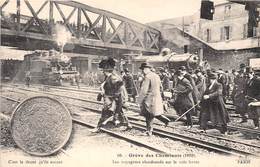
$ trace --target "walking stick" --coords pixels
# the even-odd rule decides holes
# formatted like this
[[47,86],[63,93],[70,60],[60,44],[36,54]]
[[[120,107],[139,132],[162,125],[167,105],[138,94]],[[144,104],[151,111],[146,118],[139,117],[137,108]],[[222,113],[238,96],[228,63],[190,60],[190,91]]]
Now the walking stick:
[[259,100],[250,96],[246,95],[245,97],[252,100],[258,101]]
[[199,104],[200,104],[200,100],[198,103],[194,105],[180,116],[173,122],[176,122],[180,119],[186,114],[189,112]]

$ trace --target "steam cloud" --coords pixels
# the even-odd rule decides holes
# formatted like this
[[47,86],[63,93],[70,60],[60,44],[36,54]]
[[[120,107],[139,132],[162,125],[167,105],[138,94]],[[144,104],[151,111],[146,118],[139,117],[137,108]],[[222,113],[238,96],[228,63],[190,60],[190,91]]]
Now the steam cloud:
[[54,37],[56,42],[59,47],[61,47],[62,51],[64,46],[72,37],[72,34],[68,31],[64,25],[56,24],[54,28]]

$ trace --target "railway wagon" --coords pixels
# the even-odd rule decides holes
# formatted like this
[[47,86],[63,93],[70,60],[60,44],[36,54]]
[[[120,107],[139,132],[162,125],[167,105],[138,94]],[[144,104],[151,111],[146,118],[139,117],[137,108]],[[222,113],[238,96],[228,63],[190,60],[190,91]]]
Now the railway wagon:
[[54,50],[49,50],[51,51],[35,51],[34,53],[25,55],[24,57],[25,71],[30,71],[31,80],[33,83],[37,83],[53,85],[62,85],[63,81],[70,81],[77,73],[76,67],[73,66],[69,58],[65,55]]

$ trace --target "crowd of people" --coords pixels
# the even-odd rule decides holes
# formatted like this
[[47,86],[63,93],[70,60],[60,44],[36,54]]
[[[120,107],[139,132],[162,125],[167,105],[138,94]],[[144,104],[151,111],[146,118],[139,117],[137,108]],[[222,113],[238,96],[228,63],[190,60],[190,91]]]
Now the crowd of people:
[[[128,102],[138,103],[140,107],[140,114],[145,117],[147,126],[147,135],[152,135],[154,118],[160,120],[167,126],[171,120],[167,118],[164,114],[167,110],[169,106],[174,108],[179,116],[178,120],[185,115],[187,128],[192,128],[193,124],[193,116],[199,117],[200,132],[206,132],[208,125],[209,120],[214,128],[218,129],[222,134],[227,134],[227,124],[230,120],[225,103],[233,103],[236,108],[236,112],[241,115],[242,119],[241,123],[246,122],[248,118],[253,120],[256,129],[259,128],[259,111],[256,110],[260,102],[260,77],[254,73],[252,69],[244,64],[240,65],[238,70],[234,70],[230,73],[221,69],[216,70],[212,68],[204,71],[199,68],[194,70],[181,65],[177,70],[165,68],[158,68],[156,71],[149,63],[142,63],[140,67],[140,72],[135,76],[127,69],[121,72],[121,76],[114,71],[115,61],[111,58],[100,61],[99,68],[102,68],[104,81],[101,84],[101,92],[97,99],[101,101],[103,98],[104,104],[101,116],[97,128],[93,131],[99,131],[99,129],[110,121],[117,125],[122,124],[126,125],[127,129],[131,129],[132,127],[124,113],[128,108]],[[88,81],[90,86],[94,84],[96,76],[92,75],[86,75]]]

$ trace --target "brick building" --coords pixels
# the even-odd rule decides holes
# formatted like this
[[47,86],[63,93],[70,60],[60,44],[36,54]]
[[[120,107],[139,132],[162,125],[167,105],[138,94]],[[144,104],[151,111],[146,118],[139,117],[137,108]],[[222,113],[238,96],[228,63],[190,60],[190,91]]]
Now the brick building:
[[253,37],[248,37],[248,11],[246,10],[244,5],[227,1],[223,1],[219,3],[214,3],[215,7],[215,12],[212,20],[200,19],[200,11],[196,12],[194,15],[154,22],[148,24],[158,29],[162,32],[162,40],[163,38],[162,46],[171,48],[174,51],[179,53],[183,52],[184,46],[188,44],[189,52],[199,52],[203,48],[203,57],[208,60],[213,67],[226,69],[237,68],[240,63],[248,63],[251,58],[260,57],[260,26],[253,29]]

